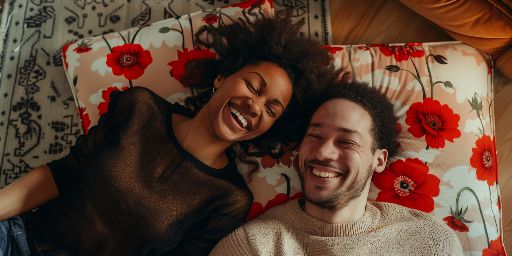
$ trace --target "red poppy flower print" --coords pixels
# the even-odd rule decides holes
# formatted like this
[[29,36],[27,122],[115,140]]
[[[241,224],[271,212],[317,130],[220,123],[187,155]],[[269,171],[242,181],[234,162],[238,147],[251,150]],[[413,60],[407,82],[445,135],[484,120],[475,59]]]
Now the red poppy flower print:
[[[105,90],[102,91],[102,96],[103,102],[102,102],[98,105],[99,115],[100,116],[101,116],[107,112],[110,100],[110,94],[114,91],[120,91],[120,89],[117,87],[110,87]],[[128,89],[128,87],[127,86],[123,86],[121,89],[121,91],[124,91]]]
[[91,124],[91,121],[89,116],[85,108],[80,107],[78,108],[79,112],[79,116],[82,122],[82,127],[85,135],[86,134],[87,134]]
[[262,209],[264,209],[263,205],[259,202],[253,202],[246,217],[246,220],[251,220],[262,214],[264,210]]
[[[240,3],[230,5],[233,7],[238,7],[244,9],[250,8],[251,7],[255,5],[262,5],[268,0],[247,0]],[[271,8],[272,6],[273,1],[269,1]]]
[[458,218],[453,216],[448,216],[444,218],[443,219],[449,227],[450,227],[454,230],[460,232],[468,232],[469,230],[468,226],[461,221],[462,220]]
[[372,181],[377,188],[381,190],[378,194],[376,201],[395,203],[407,207],[427,212],[433,211],[434,207],[434,202],[433,197],[439,196],[440,188],[439,189],[440,179],[434,175],[428,173],[430,168],[418,159],[408,159],[402,160],[398,160],[392,163],[381,173],[373,173]]
[[279,205],[284,204],[289,201],[300,198],[303,196],[303,192],[299,192],[290,197],[286,194],[282,193],[277,194],[274,198],[268,201],[264,207],[263,207],[261,203],[257,202],[253,203],[246,218],[247,220],[251,220],[262,214],[264,212],[274,207]]
[[470,163],[472,167],[476,169],[476,175],[478,180],[487,181],[488,186],[492,186],[496,183],[497,177],[497,164],[495,146],[495,141],[487,135],[483,135],[482,137],[478,139],[475,143],[476,147],[472,148],[472,155],[470,159]]
[[452,142],[457,138],[461,136],[461,133],[458,128],[460,117],[459,115],[454,113],[452,109],[446,104],[442,105],[439,101],[427,98],[421,102],[417,102],[411,105],[406,114],[406,124],[410,126],[408,130],[414,137],[419,138],[425,136],[425,139],[428,146],[434,148],[443,148],[445,145],[445,140]]
[[217,23],[219,20],[219,16],[215,14],[208,14],[204,16],[203,16],[202,20],[204,23],[212,25]]
[[324,46],[320,46],[325,49],[331,54],[335,54],[335,53],[344,49],[343,47],[328,45],[322,45]]
[[79,45],[74,49],[75,52],[81,54],[79,53],[84,53],[88,52],[92,49],[87,41],[81,41],[77,44]]
[[280,163],[288,167],[290,167],[292,163],[292,152],[288,151],[285,151],[280,157],[276,158],[273,157],[269,155],[264,155],[261,159],[261,166],[264,168],[269,168],[273,167],[277,164]]
[[67,51],[69,47],[72,43],[71,41],[70,43],[68,43],[64,45],[63,46],[61,50],[63,58],[64,64],[65,69],[67,70],[68,68],[67,55]]
[[364,46],[358,46],[359,51],[360,50],[369,51],[370,49],[370,47],[366,45]]
[[143,74],[145,69],[153,60],[149,51],[143,49],[140,44],[123,44],[125,45],[113,47],[111,53],[107,55],[107,60],[106,62],[107,66],[111,67],[114,75],[124,75],[125,79],[132,80],[139,78]]
[[216,54],[208,49],[193,49],[190,51],[185,47],[183,51],[177,50],[178,59],[170,62],[168,64],[171,68],[170,73],[172,77],[173,77],[181,83],[186,70],[186,65],[190,60],[199,59],[216,59]]
[[502,243],[501,238],[499,235],[496,240],[492,240],[491,239],[489,248],[485,248],[482,252],[482,256],[506,256],[505,250]]
[[403,46],[396,46],[380,45],[379,50],[386,56],[393,56],[397,62],[406,61],[410,59],[408,58],[417,58],[422,57],[426,54],[423,50],[417,49],[413,46],[418,46],[422,44],[418,43],[410,43],[412,44],[407,44]]

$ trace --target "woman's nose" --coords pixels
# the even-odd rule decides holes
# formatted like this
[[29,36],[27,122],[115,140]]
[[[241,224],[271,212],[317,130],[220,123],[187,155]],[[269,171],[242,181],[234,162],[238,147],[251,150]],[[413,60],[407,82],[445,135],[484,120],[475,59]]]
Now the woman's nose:
[[256,117],[261,114],[261,111],[263,107],[263,103],[262,99],[250,98],[247,101],[249,112],[248,114],[252,117]]

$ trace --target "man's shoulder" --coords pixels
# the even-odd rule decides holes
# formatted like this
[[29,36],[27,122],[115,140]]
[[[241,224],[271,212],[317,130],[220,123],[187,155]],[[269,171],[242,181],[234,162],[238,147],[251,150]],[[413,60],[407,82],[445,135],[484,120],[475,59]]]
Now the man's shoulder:
[[[407,230],[408,237],[415,241],[423,241],[424,245],[416,244],[420,247],[426,245],[430,246],[433,251],[437,250],[441,251],[446,250],[452,252],[459,252],[459,248],[461,251],[460,243],[454,232],[441,220],[430,213],[427,213],[392,203],[372,202],[370,204],[376,207],[381,213],[381,218],[379,228],[380,231],[399,234]],[[458,253],[452,253],[451,255],[458,255]]]
[[282,225],[290,220],[289,216],[291,211],[296,205],[298,203],[296,199],[283,204],[275,206],[263,213],[259,216],[253,220],[247,223],[246,226],[250,226],[251,225],[255,226],[271,224],[276,225]]
[[430,213],[426,213],[415,209],[413,209],[396,204],[392,203],[378,202],[371,202],[370,204],[376,207],[380,211],[381,215],[381,221],[386,222],[392,223],[407,222],[417,222],[419,221],[427,223],[432,223],[432,225],[446,227],[443,223]]
[[294,231],[289,229],[290,224],[285,221],[290,219],[287,208],[292,206],[293,201],[286,204],[274,207],[261,215],[238,228],[219,242],[213,250],[211,255],[273,255],[281,244],[284,238],[290,237],[289,233]]
[[241,227],[244,231],[247,236],[256,236],[262,239],[271,239],[278,236],[284,235],[291,232],[295,232],[297,225],[295,225],[296,217],[294,212],[297,202],[295,199],[284,204],[273,207],[254,219],[246,223]]

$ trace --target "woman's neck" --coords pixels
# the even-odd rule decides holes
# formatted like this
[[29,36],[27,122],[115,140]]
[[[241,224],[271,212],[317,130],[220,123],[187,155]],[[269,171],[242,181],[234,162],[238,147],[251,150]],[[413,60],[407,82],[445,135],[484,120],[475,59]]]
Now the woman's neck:
[[207,111],[200,111],[195,117],[190,118],[177,114],[173,114],[172,123],[172,128],[175,136],[180,145],[187,151],[203,163],[211,167],[219,169],[226,166],[228,162],[228,159],[225,150],[232,144],[217,138],[210,123],[211,122],[206,114]]

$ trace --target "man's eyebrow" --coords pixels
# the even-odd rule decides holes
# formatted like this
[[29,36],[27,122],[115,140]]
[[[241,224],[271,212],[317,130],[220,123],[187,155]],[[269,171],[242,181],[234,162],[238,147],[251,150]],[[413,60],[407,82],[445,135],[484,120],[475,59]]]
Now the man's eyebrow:
[[260,80],[262,87],[266,87],[267,85],[267,83],[263,76],[258,72],[249,72],[249,73],[257,75],[260,79]]
[[[338,132],[352,134],[356,135],[360,137],[362,137],[361,133],[355,130],[350,129],[345,127],[337,127],[336,130]],[[322,126],[322,124],[320,122],[310,123],[310,127],[317,128],[321,128]]]

